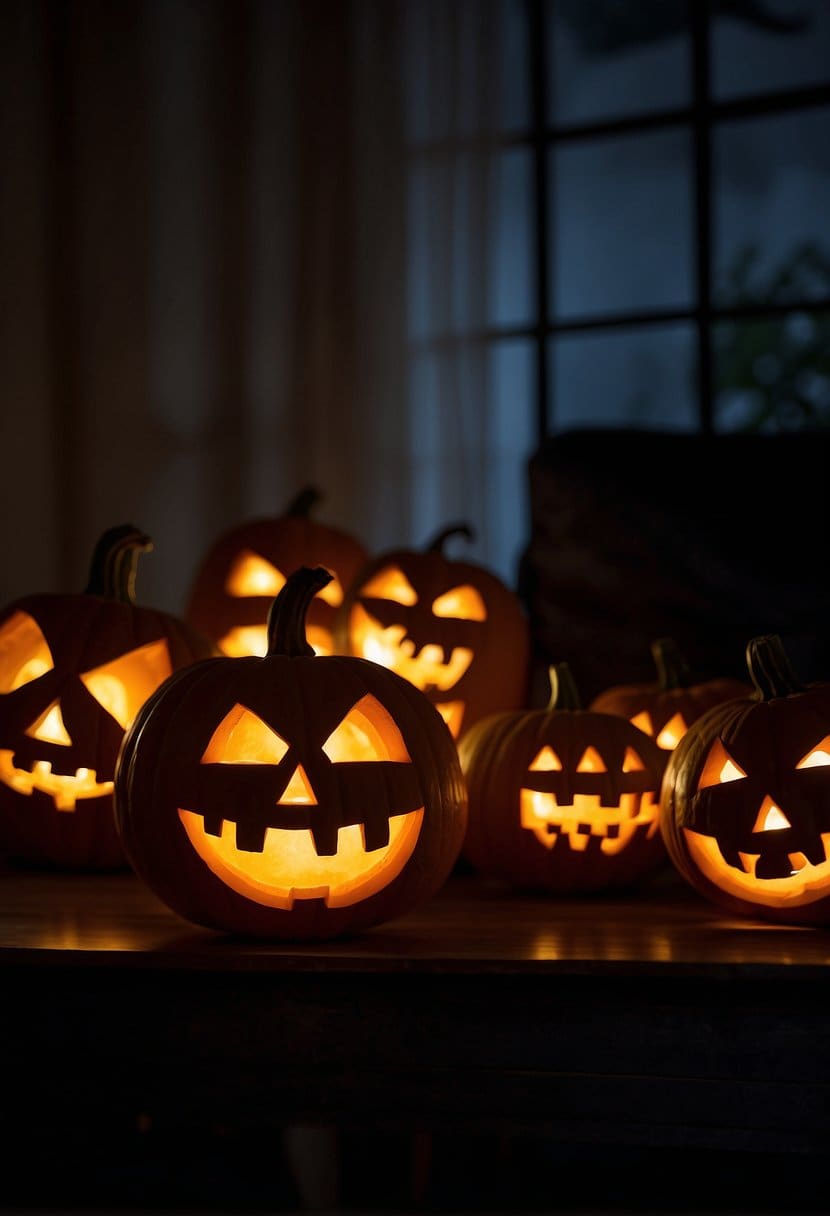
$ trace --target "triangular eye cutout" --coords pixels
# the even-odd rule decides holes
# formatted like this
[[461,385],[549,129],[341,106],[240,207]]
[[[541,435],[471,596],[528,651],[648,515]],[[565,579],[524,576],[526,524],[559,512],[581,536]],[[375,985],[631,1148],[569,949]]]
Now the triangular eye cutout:
[[201,763],[250,764],[279,764],[288,751],[288,743],[251,710],[237,703],[225,716],[215,730],[201,758]]
[[607,768],[596,749],[592,747],[587,747],[576,767],[576,772],[606,772]]
[[687,726],[681,714],[677,713],[665,724],[656,737],[656,741],[660,747],[666,750],[673,750],[686,732]]
[[625,753],[622,766],[622,772],[644,771],[645,766],[642,760],[632,747],[628,747]]
[[653,735],[653,726],[651,716],[647,711],[642,711],[630,719],[631,723],[640,730],[649,735]]
[[484,621],[487,616],[486,608],[482,597],[478,590],[470,585],[463,585],[454,588],[435,599],[432,605],[432,612],[436,617],[466,620]]
[[53,669],[54,665],[52,654],[44,636],[36,621],[29,614],[16,610],[0,629],[0,693],[11,692]]
[[285,584],[285,576],[275,566],[259,555],[249,550],[245,550],[235,558],[225,583],[226,594],[236,597],[263,596],[276,596]]
[[411,606],[417,603],[418,596],[408,579],[400,568],[394,566],[383,569],[376,574],[360,589],[360,596],[387,599],[405,606]]
[[54,701],[44,712],[25,732],[29,736],[45,742],[63,745],[72,745],[72,740],[65,726],[58,702]]
[[126,730],[146,700],[173,671],[166,641],[158,640],[121,655],[113,661],[81,674],[79,678],[96,701]]
[[814,748],[813,748],[795,765],[796,769],[800,769],[830,765],[830,735],[828,735]]
[[698,781],[698,790],[716,785],[744,778],[748,775],[731,757],[726,750],[720,739],[716,739],[711,747],[706,761]]
[[792,827],[790,822],[780,808],[768,797],[763,802],[753,827],[752,832],[765,832],[783,830]]
[[529,771],[561,771],[563,767],[561,761],[550,745],[545,745],[537,754],[529,766]]
[[297,805],[317,805],[317,800],[314,794],[309,780],[302,766],[298,765],[291,776],[286,787],[278,801],[280,805],[286,804]]
[[377,761],[410,762],[410,757],[401,733],[391,715],[374,696],[367,694],[350,709],[322,746],[325,755],[334,763]]

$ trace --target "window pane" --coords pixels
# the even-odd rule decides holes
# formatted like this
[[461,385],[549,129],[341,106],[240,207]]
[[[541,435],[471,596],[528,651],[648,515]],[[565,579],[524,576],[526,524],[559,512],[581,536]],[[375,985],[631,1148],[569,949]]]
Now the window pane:
[[462,333],[488,326],[529,324],[533,316],[535,280],[531,255],[532,197],[532,156],[526,149],[511,149],[500,153],[470,152],[455,155],[423,154],[413,158],[410,176],[408,230],[410,335],[417,340],[440,333]]
[[406,4],[404,33],[406,122],[410,139],[415,142],[433,141],[515,131],[530,124],[530,75],[527,70],[528,50],[527,7],[522,0],[497,0],[483,5],[479,0],[453,0],[449,3],[420,2]]
[[528,340],[506,340],[487,344],[447,345],[415,356],[410,362],[411,430],[407,446],[412,466],[399,472],[403,483],[411,484],[411,531],[416,544],[424,542],[450,522],[468,521],[475,532],[473,543],[458,542],[458,554],[482,563],[510,584],[516,584],[519,553],[526,542],[529,523],[526,466],[537,439],[534,345]]
[[550,122],[557,124],[593,121],[682,106],[690,102],[690,45],[687,0],[659,0],[655,3],[632,0],[547,0]]
[[830,236],[827,219],[830,209],[830,107],[821,108],[726,124],[714,134],[714,199],[715,297],[720,304],[758,304],[827,297],[830,293]]
[[557,317],[571,317],[664,307],[688,307],[692,301],[692,257],[690,245],[692,225],[691,141],[686,128],[669,131],[565,144],[553,151],[551,193],[555,210],[555,233],[551,251],[551,272]]
[[826,0],[777,0],[773,3],[721,6],[725,11],[713,17],[711,45],[713,94],[719,100],[760,93],[820,84],[830,81],[830,6]]
[[552,340],[550,350],[553,361],[554,398],[549,415],[553,430],[590,426],[652,427],[676,430],[697,430],[696,374],[697,358],[694,328],[688,324],[666,324],[618,330],[564,335]]
[[721,323],[714,330],[717,389],[714,410],[715,428],[722,431],[758,430],[771,432],[807,429],[830,425],[830,312],[797,312],[785,317],[764,318],[750,321]]

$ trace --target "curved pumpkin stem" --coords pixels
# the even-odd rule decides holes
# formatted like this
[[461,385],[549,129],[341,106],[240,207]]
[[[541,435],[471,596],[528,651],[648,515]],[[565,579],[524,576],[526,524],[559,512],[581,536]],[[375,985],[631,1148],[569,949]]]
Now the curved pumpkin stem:
[[315,651],[306,638],[306,617],[308,609],[315,595],[332,580],[332,574],[323,567],[310,568],[303,566],[291,573],[270,607],[267,624],[267,656],[283,655],[288,657],[315,656]]
[[547,711],[560,710],[576,711],[582,708],[578,690],[568,663],[564,661],[548,667],[551,693]]
[[309,485],[300,490],[290,502],[283,514],[287,517],[298,517],[307,518],[316,504],[321,500],[322,495],[316,487]]
[[765,701],[805,691],[806,687],[796,676],[791,666],[779,635],[773,634],[756,637],[750,640],[746,648],[746,660],[750,676],[761,700]]
[[460,522],[455,524],[447,526],[436,534],[433,538],[425,547],[425,552],[442,552],[446,542],[451,536],[458,535],[462,535],[470,542],[474,540],[475,534],[469,523],[464,522]]
[[153,550],[153,543],[149,536],[129,523],[108,529],[100,536],[93,553],[85,594],[102,596],[130,604],[135,604],[135,580],[139,553]]
[[651,651],[657,670],[659,688],[661,692],[690,687],[692,680],[691,671],[685,657],[672,637],[664,637],[654,641],[651,646]]

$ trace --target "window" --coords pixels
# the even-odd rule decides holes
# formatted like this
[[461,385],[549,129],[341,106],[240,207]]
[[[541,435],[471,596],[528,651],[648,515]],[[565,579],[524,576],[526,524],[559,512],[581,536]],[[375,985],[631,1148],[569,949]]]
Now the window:
[[[644,426],[681,431],[790,430],[830,424],[830,4],[825,0],[508,0],[457,5],[452,35],[436,40],[425,71],[422,36],[444,7],[424,3],[410,33],[415,71],[410,82],[411,341],[415,384],[425,407],[414,444],[426,468],[456,460],[453,444],[480,443],[482,468],[495,480],[479,508],[497,513],[488,561],[510,576],[525,532],[525,458],[542,437],[578,426]],[[441,403],[448,391],[470,397],[468,434],[447,437]],[[427,475],[422,490],[424,512],[433,498]]]

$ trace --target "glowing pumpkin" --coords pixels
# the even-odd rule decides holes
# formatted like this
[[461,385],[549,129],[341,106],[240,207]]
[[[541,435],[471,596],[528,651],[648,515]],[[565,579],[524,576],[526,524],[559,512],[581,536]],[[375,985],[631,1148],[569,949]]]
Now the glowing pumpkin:
[[370,561],[350,587],[335,620],[335,642],[338,650],[383,664],[419,687],[438,709],[457,740],[477,720],[490,713],[524,705],[529,685],[530,635],[525,613],[516,594],[497,576],[478,564],[451,559],[444,551],[444,543],[454,535],[473,536],[469,527],[463,524],[444,528],[423,551],[403,548],[387,552]]
[[593,699],[589,708],[602,712],[619,714],[653,737],[663,749],[673,750],[692,722],[713,706],[734,698],[749,695],[752,690],[748,683],[727,677],[695,680],[686,660],[673,638],[666,637],[653,641],[651,650],[657,671],[657,680],[653,682],[624,684],[610,687]]
[[331,576],[323,568],[301,568],[290,576],[269,612],[267,655],[207,660],[168,680],[142,710],[126,738],[116,782],[116,813],[125,848],[137,872],[177,913],[199,924],[249,936],[294,939],[330,937],[358,930],[403,913],[433,894],[448,876],[460,852],[466,820],[466,794],[454,741],[440,715],[418,689],[382,666],[350,656],[316,656],[305,635],[305,614],[315,595]]
[[267,647],[267,617],[272,601],[284,585],[288,575],[301,566],[322,565],[333,577],[319,592],[308,613],[308,640],[318,654],[333,654],[334,617],[349,583],[369,558],[363,544],[346,532],[313,519],[310,512],[321,497],[317,490],[309,486],[297,495],[281,516],[245,520],[219,536],[206,552],[191,584],[184,617],[214,641],[222,652],[233,656],[264,655]]
[[711,709],[692,725],[668,761],[662,789],[660,825],[670,856],[683,877],[707,898],[734,913],[786,923],[817,924],[830,922],[830,683],[802,684],[795,675],[778,634],[752,638],[747,647],[747,665],[755,693]]
[[550,669],[551,697],[548,708],[500,713],[480,720],[459,743],[459,752],[468,789],[469,811],[463,854],[475,870],[520,887],[557,893],[597,891],[635,884],[662,866],[667,859],[658,824],[659,792],[667,755],[654,740],[620,716],[582,709],[568,664],[561,663]]
[[95,548],[86,590],[81,593],[41,593],[18,599],[0,612],[0,850],[13,859],[56,867],[101,869],[127,867],[113,817],[113,784],[117,757],[124,733],[145,700],[173,670],[215,653],[214,645],[177,617],[136,603],[133,594],[138,554],[153,547],[148,537],[127,524],[104,532]]

